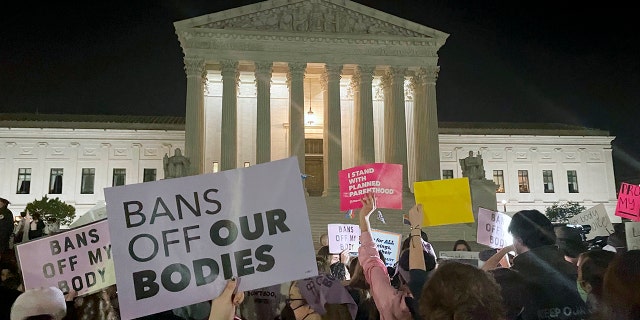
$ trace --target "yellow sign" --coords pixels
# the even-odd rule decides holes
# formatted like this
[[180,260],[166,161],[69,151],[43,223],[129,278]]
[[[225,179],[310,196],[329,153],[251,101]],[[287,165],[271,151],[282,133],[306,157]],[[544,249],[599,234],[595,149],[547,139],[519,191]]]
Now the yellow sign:
[[422,204],[424,213],[423,222],[423,226],[433,226],[463,223],[472,223],[474,221],[470,190],[468,178],[464,178],[414,182],[414,191],[415,199],[417,204]]

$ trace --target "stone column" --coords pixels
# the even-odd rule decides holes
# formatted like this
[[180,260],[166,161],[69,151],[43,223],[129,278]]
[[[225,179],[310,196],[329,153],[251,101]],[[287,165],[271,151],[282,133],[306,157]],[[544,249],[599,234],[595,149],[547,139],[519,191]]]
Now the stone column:
[[324,119],[323,142],[324,189],[323,196],[331,196],[339,194],[339,186],[338,173],[342,168],[341,122],[340,89],[340,81],[343,65],[331,65],[327,64],[323,75],[321,81],[324,92]]
[[352,86],[354,94],[354,118],[355,122],[354,137],[354,150],[355,164],[358,165],[366,164],[375,162],[374,134],[373,115],[373,104],[372,85],[374,66],[357,66],[352,81]]
[[406,68],[389,68],[388,72],[383,78],[382,84],[384,89],[384,134],[385,162],[399,164],[403,165],[403,191],[409,192],[408,183],[407,143],[406,129],[405,106],[404,83]]
[[224,60],[220,62],[222,70],[221,71],[223,85],[222,98],[221,136],[221,157],[220,170],[237,169],[237,89],[239,73],[237,69],[238,63],[237,61]]
[[439,68],[437,67],[432,67],[427,69],[421,69],[412,77],[411,82],[414,93],[414,110],[413,114],[414,128],[414,141],[416,177],[416,181],[440,180],[440,170],[438,124],[435,85]]
[[206,73],[204,59],[185,58],[184,62],[187,79],[186,105],[185,120],[185,156],[189,158],[191,166],[189,172],[193,175],[204,173],[204,146],[205,126],[204,103],[204,83],[206,79]]
[[263,163],[271,161],[271,128],[270,105],[270,92],[273,62],[255,62],[255,71],[257,95],[257,113],[256,136],[256,164]]
[[287,83],[289,87],[289,150],[290,156],[297,156],[301,173],[305,173],[305,143],[304,120],[304,75],[306,67],[306,63],[288,63],[289,70],[287,74]]

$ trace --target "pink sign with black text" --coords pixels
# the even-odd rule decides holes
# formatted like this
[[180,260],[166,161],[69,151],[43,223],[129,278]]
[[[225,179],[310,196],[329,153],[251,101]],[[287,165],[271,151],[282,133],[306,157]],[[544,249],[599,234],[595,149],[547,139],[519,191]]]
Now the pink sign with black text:
[[398,209],[402,209],[402,188],[403,184],[402,169],[402,165],[398,164],[374,163],[359,166],[339,171],[340,197],[340,211],[362,208],[360,199],[369,192],[375,194],[378,208]]
[[640,186],[626,183],[622,183],[618,195],[618,199],[616,208],[615,215],[624,218],[630,219],[634,221],[640,221]]

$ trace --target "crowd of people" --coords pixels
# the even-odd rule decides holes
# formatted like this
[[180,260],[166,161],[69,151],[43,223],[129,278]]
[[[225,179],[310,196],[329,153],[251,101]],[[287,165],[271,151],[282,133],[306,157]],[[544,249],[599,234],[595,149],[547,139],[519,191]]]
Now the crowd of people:
[[[498,250],[485,250],[479,255],[483,263],[480,267],[458,261],[438,259],[422,225],[423,214],[421,204],[409,209],[407,237],[402,243],[398,260],[394,267],[387,267],[383,253],[378,251],[371,234],[370,215],[377,210],[374,195],[367,195],[362,198],[358,221],[361,233],[357,257],[347,251],[330,253],[326,235],[320,238],[320,249],[316,252],[317,276],[275,286],[279,298],[259,301],[254,294],[235,291],[237,280],[231,278],[221,294],[212,300],[177,309],[158,312],[139,319],[186,319],[190,320],[213,319],[315,320],[320,319],[353,320],[450,319],[455,320],[474,319],[501,320],[522,319],[640,319],[640,250],[629,250],[615,240],[620,238],[619,234],[612,235],[610,244],[604,249],[575,246],[573,251],[560,244],[554,226],[546,216],[537,210],[525,210],[515,213],[508,228],[514,240],[512,245]],[[18,262],[8,258],[10,237],[22,231],[20,238],[28,241],[31,229],[22,224],[15,226],[11,215],[11,234],[7,237],[0,235],[2,254],[0,258],[0,319],[23,320],[48,319],[119,319],[116,284],[95,293],[79,297],[73,292],[64,293],[55,287],[23,290]],[[453,251],[472,251],[468,242],[461,240],[454,244]],[[0,215],[10,203],[4,199],[0,199]],[[0,216],[0,221],[8,218]]]

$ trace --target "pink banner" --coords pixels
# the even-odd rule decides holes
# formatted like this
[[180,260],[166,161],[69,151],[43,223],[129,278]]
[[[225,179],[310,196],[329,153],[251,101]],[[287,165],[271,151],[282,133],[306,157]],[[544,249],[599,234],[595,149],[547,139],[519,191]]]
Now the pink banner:
[[375,163],[355,167],[339,171],[340,195],[340,210],[343,211],[351,209],[357,209],[362,207],[360,199],[368,193],[372,193],[376,195],[377,203],[378,208],[402,209],[402,185],[403,181],[402,172],[402,165],[397,164]]
[[634,221],[640,221],[640,186],[624,183],[622,183],[619,191],[617,204],[616,208],[615,215],[624,218],[630,219]]

